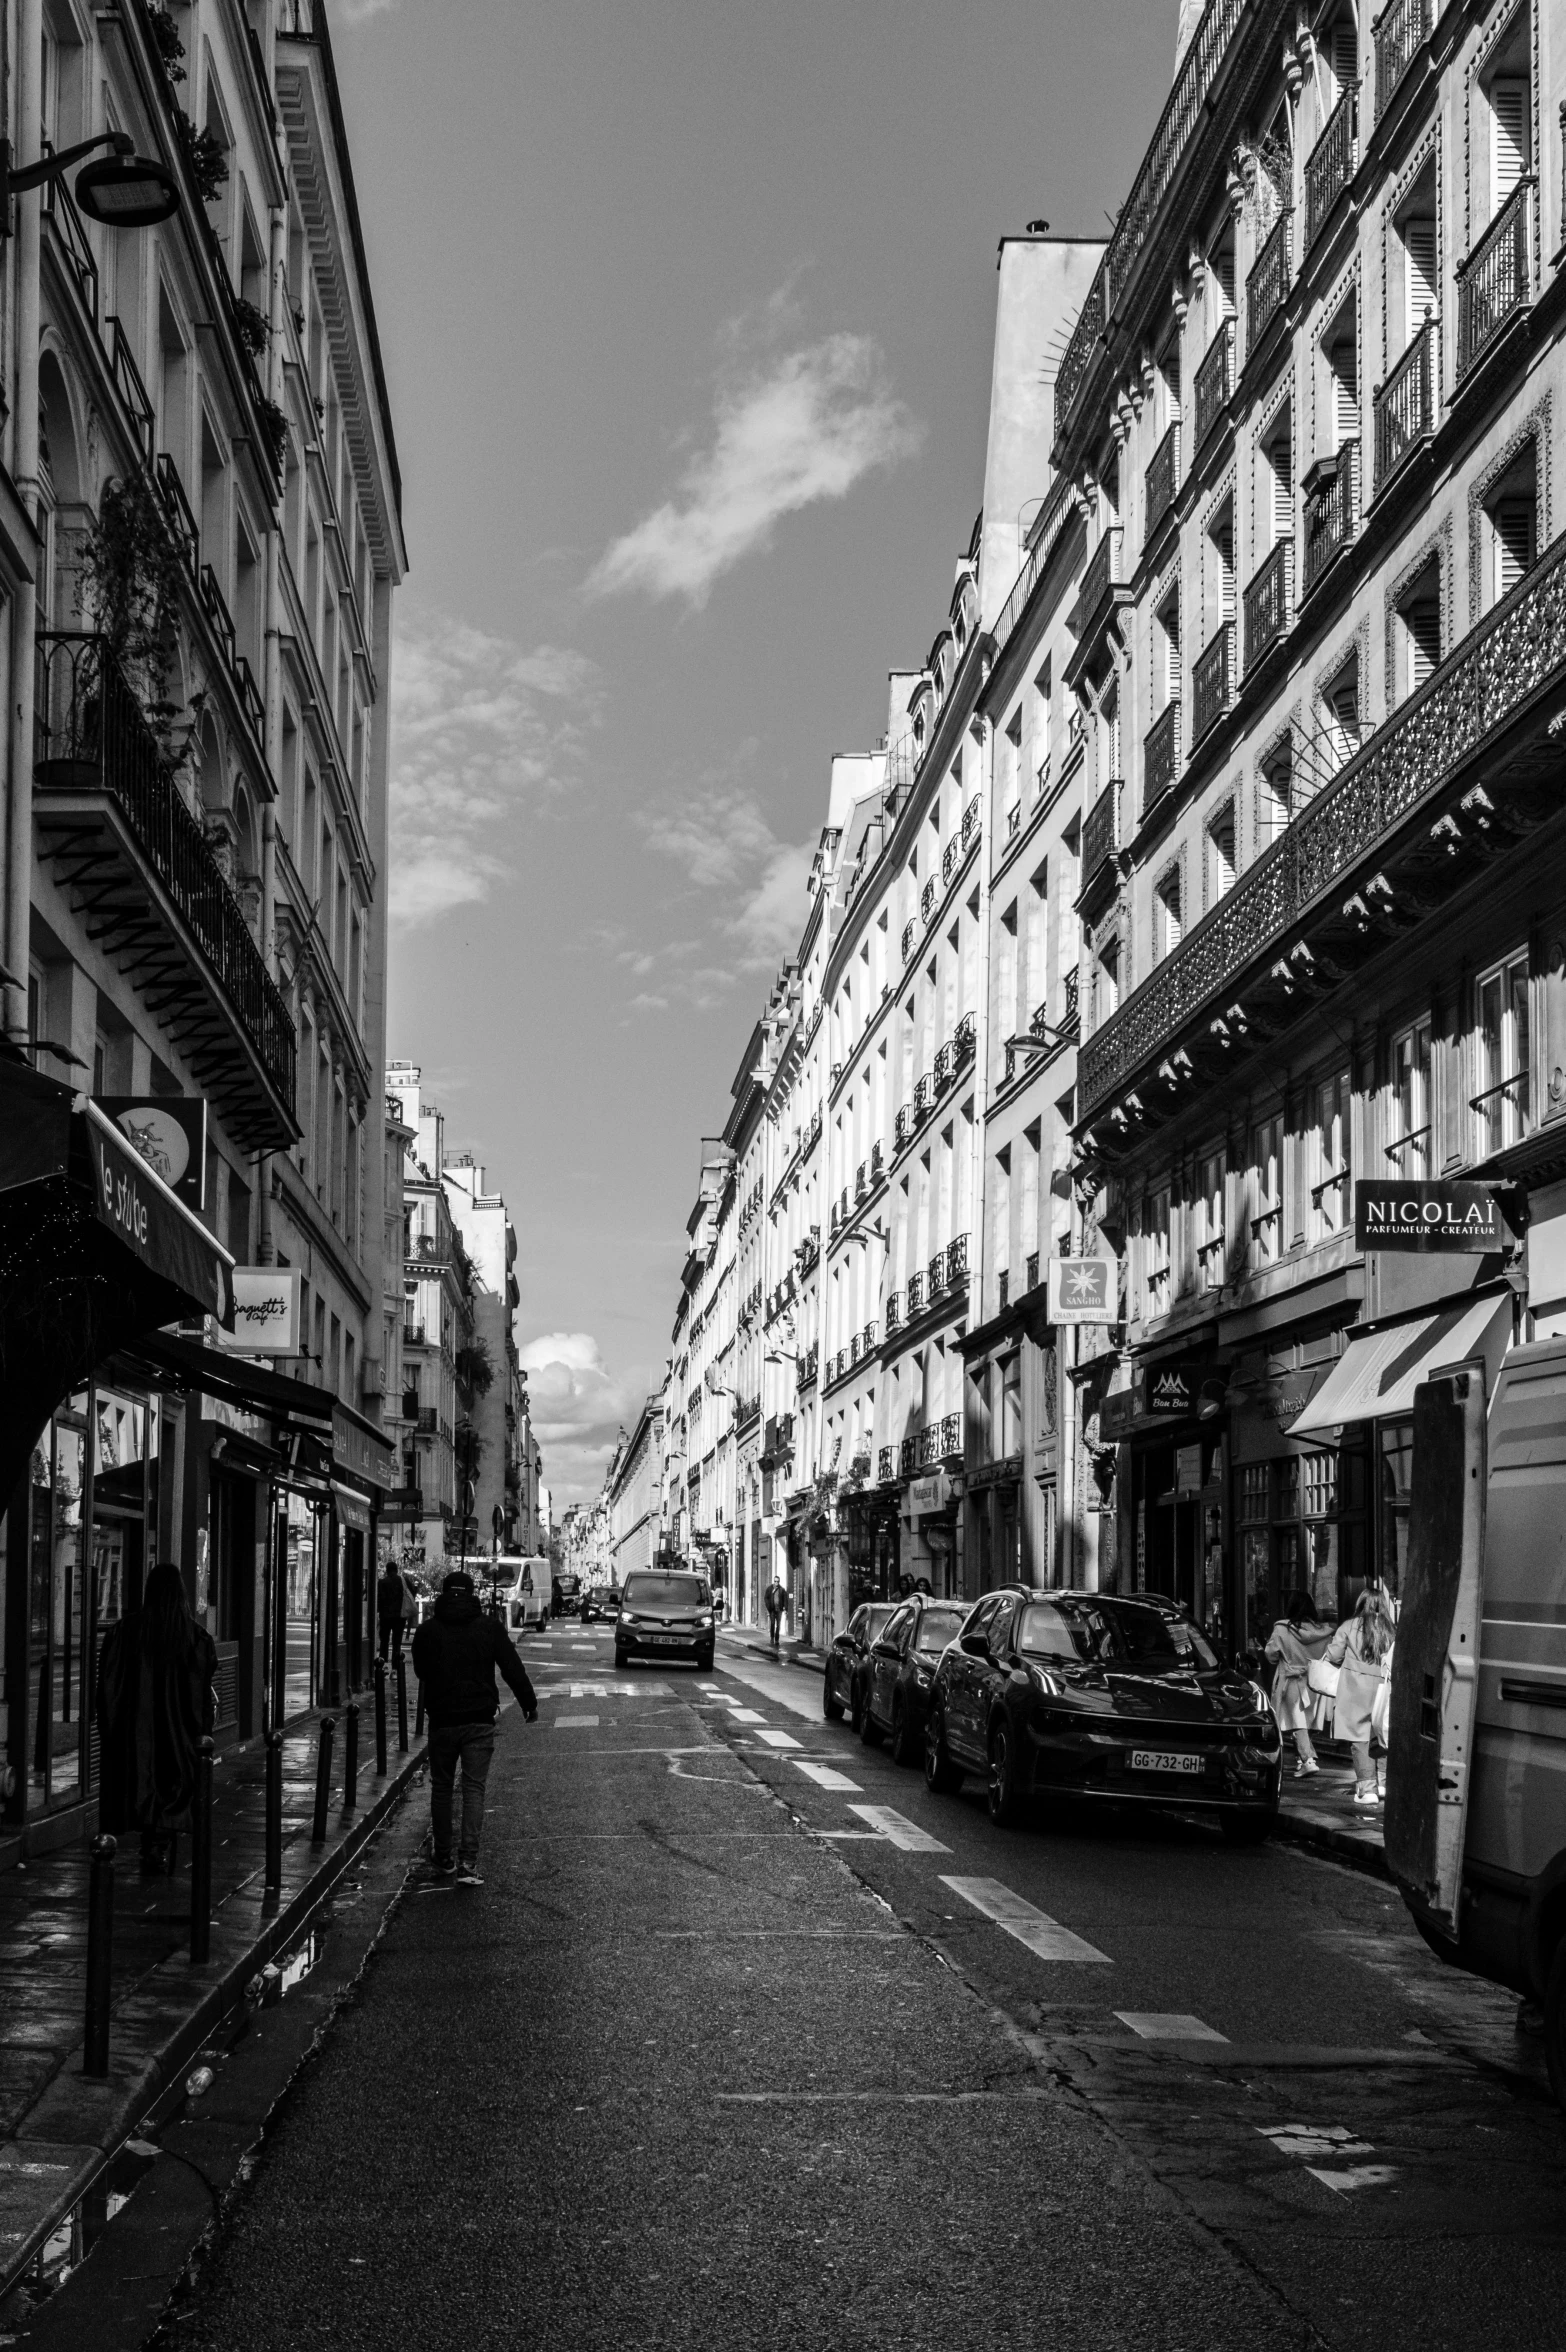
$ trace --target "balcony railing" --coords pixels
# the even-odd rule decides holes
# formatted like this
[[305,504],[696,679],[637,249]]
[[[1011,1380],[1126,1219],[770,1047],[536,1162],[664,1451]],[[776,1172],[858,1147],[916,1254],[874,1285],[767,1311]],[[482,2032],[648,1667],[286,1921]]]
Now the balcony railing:
[[1458,272],[1458,331],[1457,374],[1460,381],[1480,359],[1509,318],[1528,306],[1533,288],[1532,245],[1534,181],[1528,177],[1519,184]]
[[954,837],[945,844],[942,860],[942,884],[949,884],[957,869],[961,854],[961,847],[958,838]]
[[938,1250],[930,1260],[926,1269],[927,1295],[932,1306],[946,1288],[946,1255],[944,1250]]
[[1078,1035],[1080,1028],[1080,973],[1074,965],[1064,974],[1063,987],[1064,1012],[1060,1027],[1063,1035],[1069,1038]]
[[968,1237],[966,1233],[953,1237],[946,1248],[946,1276],[948,1287],[954,1287],[966,1281],[968,1270]]
[[916,1081],[912,1108],[915,1122],[921,1122],[928,1113],[931,1106],[932,1096],[930,1075],[926,1073]]
[[864,1201],[868,1193],[869,1183],[867,1164],[861,1161],[856,1170],[854,1189],[854,1196],[856,1203]]
[[981,804],[978,798],[974,796],[968,803],[963,812],[961,828],[961,846],[965,851],[978,831],[981,818]]
[[1091,633],[1096,619],[1108,603],[1113,587],[1121,578],[1120,552],[1122,539],[1121,525],[1111,524],[1103,530],[1083,572],[1081,587],[1068,624],[1079,643]]
[[907,1284],[907,1312],[910,1322],[923,1311],[924,1301],[924,1279],[922,1273],[911,1274]]
[[113,802],[145,862],[187,927],[272,1087],[292,1118],[295,1088],[295,1033],[287,1007],[197,821],[178,792],[136,699],[106,641],[94,634],[41,632],[37,641],[35,780],[45,808],[50,795],[100,790]]
[[1324,127],[1305,165],[1306,231],[1306,250],[1310,250],[1338,199],[1353,176],[1357,160],[1358,87],[1354,85],[1345,90]]
[[1083,821],[1081,839],[1081,894],[1086,895],[1098,879],[1117,846],[1118,780],[1111,780],[1092,805]]
[[1233,392],[1233,364],[1234,320],[1230,318],[1222,322],[1197,368],[1194,389],[1194,449],[1200,450],[1224,412]]
[[1192,672],[1192,747],[1201,742],[1227,711],[1232,697],[1234,622],[1225,620],[1197,659]]
[[1040,1278],[1040,1253],[1036,1249],[1027,1255],[1025,1275],[1027,1289],[1030,1293],[1038,1287]]
[[918,1460],[920,1468],[927,1468],[939,1462],[942,1457],[942,1424],[936,1421],[918,1435]]
[[904,927],[901,936],[901,950],[902,960],[906,962],[910,953],[917,927],[916,922],[910,921]]
[[1286,211],[1281,215],[1260,250],[1247,278],[1247,348],[1252,351],[1286,299],[1291,279],[1291,241],[1292,215]]
[[973,1058],[976,1050],[976,1015],[970,1010],[961,1016],[951,1042],[955,1066],[960,1069]]
[[933,1073],[934,1077],[934,1090],[937,1095],[943,1092],[950,1083],[954,1074],[954,1060],[951,1042],[947,1041],[938,1048],[935,1058]]
[[889,1483],[894,1478],[895,1449],[889,1445],[880,1447],[878,1455],[878,1479],[881,1484]]
[[1418,49],[1430,32],[1431,0],[1392,0],[1374,26],[1375,55],[1376,117],[1379,122]]
[[888,1340],[894,1336],[900,1328],[900,1303],[899,1294],[894,1291],[887,1298],[885,1309],[885,1323]]
[[1350,875],[1385,860],[1395,834],[1426,839],[1429,811],[1508,733],[1527,705],[1538,705],[1566,672],[1566,540],[1564,535],[1330,782],[1322,786],[1292,823],[1078,1051],[1077,1120],[1090,1121],[1126,1086],[1139,1084],[1184,1030],[1230,1000],[1243,975],[1280,951],[1314,908],[1340,907]]
[[1008,1269],[1002,1268],[997,1273],[997,1312],[1005,1313],[1010,1303],[1010,1279]]
[[900,1151],[908,1140],[911,1129],[911,1107],[904,1105],[897,1111],[894,1122],[894,1149]]
[[1170,425],[1148,464],[1145,473],[1145,537],[1150,540],[1175,501],[1179,485],[1180,443],[1180,426],[1177,420]]
[[898,1451],[899,1475],[903,1477],[910,1477],[916,1468],[918,1456],[918,1440],[916,1436],[908,1436],[901,1441]]
[[872,1146],[869,1168],[871,1181],[877,1181],[883,1172],[884,1160],[884,1146],[878,1139]]
[[1247,672],[1288,631],[1293,613],[1294,544],[1292,538],[1281,540],[1264,560],[1244,593],[1244,658]]
[[1436,323],[1428,318],[1412,339],[1409,347],[1375,397],[1376,488],[1378,493],[1418,445],[1431,434],[1434,424],[1435,351]]
[[79,211],[64,179],[47,182],[41,196],[43,216],[52,221],[62,245],[66,265],[77,288],[78,295],[94,328],[99,325],[100,289],[96,260]]
[[963,1450],[963,1424],[961,1414],[945,1415],[940,1424],[940,1457],[949,1460],[961,1457]]
[[1318,469],[1314,487],[1307,491],[1304,509],[1305,564],[1304,591],[1308,593],[1338,550],[1350,541],[1357,521],[1359,502],[1360,447],[1357,441],[1345,443],[1337,452],[1335,465],[1329,470]]
[[1168,704],[1149,730],[1144,740],[1144,780],[1142,814],[1144,819],[1171,788],[1179,773],[1181,756],[1181,704],[1176,700]]
[[934,907],[936,898],[936,884],[933,877],[925,882],[921,893],[920,906],[921,919],[927,921]]

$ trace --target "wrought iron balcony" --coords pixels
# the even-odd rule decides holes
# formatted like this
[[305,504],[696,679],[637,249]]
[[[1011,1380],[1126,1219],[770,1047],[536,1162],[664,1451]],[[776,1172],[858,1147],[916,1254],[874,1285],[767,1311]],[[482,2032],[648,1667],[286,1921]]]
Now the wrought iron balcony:
[[1360,446],[1357,440],[1343,444],[1332,461],[1322,461],[1307,478],[1304,511],[1305,566],[1304,589],[1307,595],[1337,552],[1352,538],[1358,517],[1360,476]]
[[1179,773],[1181,758],[1181,704],[1172,700],[1155,721],[1144,739],[1143,765],[1144,773],[1142,815],[1144,819],[1171,788]]
[[[857,1365],[860,1359],[861,1351],[861,1334],[855,1333],[851,1339],[848,1352],[850,1367]],[[840,1351],[839,1358],[839,1364],[840,1370],[842,1365],[842,1356]]]
[[1286,299],[1291,279],[1291,213],[1284,211],[1260,250],[1246,281],[1247,315],[1247,350],[1253,350]]
[[1232,696],[1234,668],[1234,622],[1224,620],[1194,664],[1192,676],[1192,748],[1201,742],[1228,710]]
[[862,1336],[862,1352],[867,1357],[875,1351],[877,1340],[877,1330],[875,1322],[871,1320],[864,1328]]
[[1010,1304],[1009,1283],[1009,1271],[1003,1268],[998,1271],[997,1282],[998,1312],[1004,1313]]
[[909,1322],[924,1310],[924,1277],[919,1273],[910,1275],[907,1285],[907,1313]]
[[59,862],[66,887],[114,958],[153,988],[166,1026],[182,1045],[201,1088],[222,1108],[237,1138],[251,1148],[283,1147],[294,1141],[295,1034],[287,1006],[248,927],[244,911],[169,772],[162,752],[107,641],[86,632],[41,633],[37,641],[34,803],[39,855]]
[[918,1455],[918,1436],[911,1435],[902,1440],[898,1449],[899,1475],[903,1477],[911,1477],[917,1465]]
[[1063,983],[1064,1012],[1060,1027],[1063,1035],[1074,1038],[1080,1030],[1080,971],[1074,966],[1065,973]]
[[1015,840],[1021,831],[1022,811],[1020,802],[1012,805],[1006,814],[1006,838],[1008,842]]
[[1376,489],[1378,493],[1407,458],[1433,432],[1437,324],[1428,317],[1375,397]]
[[928,1113],[931,1106],[932,1096],[930,1075],[926,1072],[916,1082],[912,1108],[915,1123],[921,1122]]
[[856,1170],[854,1192],[855,1202],[862,1202],[867,1196],[869,1185],[867,1164],[861,1161]]
[[1305,165],[1306,230],[1305,243],[1307,252],[1312,247],[1339,197],[1352,179],[1357,161],[1358,85],[1347,87],[1327,121]]
[[888,1339],[895,1335],[900,1327],[900,1307],[899,1294],[894,1291],[887,1298],[885,1310],[886,1331]]
[[927,922],[936,902],[937,886],[932,876],[925,883],[921,892],[920,905],[921,919]]
[[977,796],[968,802],[963,814],[961,828],[961,843],[964,850],[968,847],[979,829],[981,817],[981,803]]
[[1165,516],[1173,507],[1179,487],[1180,445],[1180,423],[1176,421],[1170,425],[1145,469],[1145,537],[1150,541]]
[[938,1421],[919,1433],[917,1443],[919,1467],[926,1468],[938,1463],[942,1457],[942,1424]]
[[[1274,1002],[1304,1004],[1297,976],[1307,968],[1312,943],[1302,924],[1349,926],[1345,897],[1360,876],[1389,875],[1395,891],[1399,858],[1420,849],[1420,890],[1447,878],[1455,885],[1473,868],[1470,854],[1434,863],[1429,854],[1432,818],[1451,801],[1451,836],[1459,845],[1471,824],[1477,840],[1494,839],[1490,794],[1513,796],[1494,776],[1493,751],[1535,706],[1541,744],[1550,695],[1566,676],[1566,537],[1558,537],[1537,564],[1316,796],[1078,1051],[1077,1121],[1094,1121],[1123,1091],[1147,1087],[1142,1109],[1150,1108],[1153,1074],[1182,1038],[1210,1038],[1212,1022],[1244,986],[1272,985]],[[1516,798],[1521,804],[1529,771],[1518,751]]]
[[884,1160],[884,1151],[882,1143],[878,1140],[872,1146],[870,1161],[870,1176],[872,1182],[877,1181],[883,1172]]
[[1079,897],[1085,900],[1093,890],[1108,866],[1117,844],[1117,818],[1119,779],[1113,779],[1106,785],[1083,820],[1081,838],[1081,876]]
[[947,1286],[954,1287],[965,1282],[968,1274],[968,1235],[964,1233],[953,1237],[945,1250]]
[[426,1326],[422,1323],[405,1323],[403,1327],[403,1343],[405,1347],[424,1346]]
[[1112,608],[1115,588],[1122,584],[1123,577],[1120,559],[1122,532],[1120,524],[1111,524],[1103,530],[1084,570],[1081,587],[1068,624],[1078,641],[1079,652],[1084,642],[1091,639]]
[[1040,1253],[1035,1250],[1027,1256],[1025,1275],[1027,1289],[1030,1293],[1038,1287],[1040,1276]]
[[911,1113],[910,1106],[903,1106],[897,1111],[894,1122],[894,1148],[900,1151],[908,1140],[911,1127]]
[[1376,22],[1374,30],[1375,54],[1376,114],[1378,122],[1395,93],[1414,56],[1430,33],[1431,0],[1392,0]]
[[1193,450],[1201,449],[1225,411],[1233,391],[1233,364],[1234,320],[1230,318],[1222,322],[1197,368],[1194,387],[1195,420]]
[[934,1064],[934,1090],[937,1095],[943,1092],[950,1083],[954,1074],[953,1050],[949,1041],[938,1047]]
[[963,1423],[961,1414],[945,1415],[940,1424],[939,1446],[941,1458],[948,1460],[959,1459],[963,1452]]
[[944,1250],[939,1250],[930,1258],[926,1272],[928,1301],[933,1305],[946,1287],[946,1260]]
[[901,953],[904,963],[908,959],[918,925],[911,921],[904,926],[901,936]]
[[958,837],[953,837],[945,846],[942,859],[942,876],[943,884],[949,885],[959,863],[961,854],[961,847]]
[[964,1067],[974,1056],[976,1049],[976,1016],[971,1009],[962,1015],[955,1030],[952,1043],[956,1068]]
[[1248,672],[1268,649],[1286,634],[1291,622],[1293,613],[1294,545],[1292,538],[1281,540],[1264,560],[1244,592],[1245,647],[1245,666]]
[[1521,181],[1457,273],[1458,307],[1457,375],[1460,382],[1480,359],[1508,320],[1528,306],[1533,290],[1532,252],[1535,181],[1530,177]]

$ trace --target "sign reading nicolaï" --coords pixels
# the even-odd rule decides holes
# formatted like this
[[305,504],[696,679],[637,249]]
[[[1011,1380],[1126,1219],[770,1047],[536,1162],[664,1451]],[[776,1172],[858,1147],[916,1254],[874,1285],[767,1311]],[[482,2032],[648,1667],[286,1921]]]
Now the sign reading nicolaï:
[[1488,1253],[1502,1250],[1506,1238],[1497,1197],[1489,1187],[1478,1183],[1399,1183],[1363,1180],[1355,1185],[1355,1244],[1361,1250]]

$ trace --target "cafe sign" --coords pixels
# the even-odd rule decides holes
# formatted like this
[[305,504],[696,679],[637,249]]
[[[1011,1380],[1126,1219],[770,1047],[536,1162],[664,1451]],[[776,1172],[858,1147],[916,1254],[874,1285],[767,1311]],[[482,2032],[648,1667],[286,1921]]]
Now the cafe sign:
[[1486,1254],[1501,1251],[1506,1241],[1497,1197],[1490,1187],[1479,1183],[1400,1183],[1362,1180],[1355,1185],[1355,1245],[1365,1251]]
[[300,1330],[302,1279],[299,1269],[236,1268],[231,1279],[234,1293],[234,1330],[219,1332],[220,1344],[243,1354],[290,1358],[299,1354],[303,1343]]

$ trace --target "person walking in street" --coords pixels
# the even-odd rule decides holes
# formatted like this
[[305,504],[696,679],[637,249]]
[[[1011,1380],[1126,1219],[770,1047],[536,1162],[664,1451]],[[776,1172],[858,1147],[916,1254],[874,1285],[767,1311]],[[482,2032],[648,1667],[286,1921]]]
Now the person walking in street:
[[379,1632],[379,1658],[384,1661],[390,1656],[394,1662],[400,1659],[404,1637],[405,1619],[405,1589],[402,1575],[394,1561],[389,1558],[384,1572],[377,1584],[377,1608]]
[[775,1654],[779,1649],[782,1620],[787,1603],[787,1591],[775,1570],[773,1581],[765,1595],[765,1602],[770,1628],[770,1642]]
[[1263,1653],[1275,1666],[1272,1695],[1280,1730],[1293,1733],[1297,1754],[1295,1777],[1304,1779],[1320,1769],[1310,1730],[1311,1694],[1308,1683],[1309,1665],[1323,1655],[1330,1638],[1329,1629],[1320,1623],[1309,1593],[1300,1590],[1290,1597],[1285,1615],[1275,1623]]
[[1354,1807],[1367,1810],[1378,1806],[1383,1798],[1371,1752],[1380,1688],[1390,1675],[1390,1659],[1396,1624],[1396,1603],[1380,1585],[1371,1585],[1361,1594],[1353,1616],[1339,1625],[1328,1644],[1324,1662],[1340,1668],[1334,1711],[1334,1736],[1350,1743],[1355,1775]]
[[96,1701],[101,1757],[99,1828],[117,1836],[139,1829],[143,1872],[174,1869],[179,1833],[192,1827],[199,1744],[214,1720],[213,1690],[218,1662],[215,1642],[190,1611],[179,1568],[162,1562],[148,1573],[139,1606],[110,1629],[101,1653]]
[[[477,1868],[487,1778],[494,1751],[499,1695],[495,1677],[497,1667],[519,1701],[525,1720],[536,1721],[537,1701],[533,1686],[503,1625],[479,1604],[472,1575],[460,1570],[447,1574],[431,1616],[417,1627],[411,1645],[415,1671],[423,1684],[429,1727],[433,1864],[436,1874],[473,1887],[482,1884]],[[458,1764],[462,1771],[461,1832],[453,1855],[453,1797]]]

